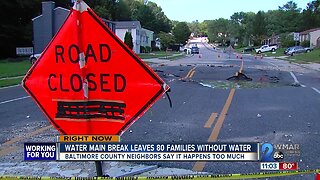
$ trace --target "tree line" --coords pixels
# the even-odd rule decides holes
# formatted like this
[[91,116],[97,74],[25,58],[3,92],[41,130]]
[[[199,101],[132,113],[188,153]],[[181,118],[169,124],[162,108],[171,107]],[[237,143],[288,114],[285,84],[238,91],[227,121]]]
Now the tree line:
[[201,23],[193,21],[190,26],[197,36],[207,36],[211,42],[216,42],[225,45],[236,43],[240,46],[256,45],[260,45],[263,39],[277,35],[280,35],[282,41],[284,46],[287,45],[292,44],[293,38],[289,33],[294,32],[299,32],[314,28],[320,27],[320,0],[314,0],[309,2],[304,9],[298,8],[296,2],[290,1],[283,5],[279,6],[277,10],[270,10],[266,12],[260,11],[256,13],[250,12],[235,12],[229,19],[221,18],[214,20],[206,20]]
[[[250,12],[236,12],[231,15],[229,19],[221,18],[213,20],[206,20],[202,22],[194,21],[190,23],[175,21],[171,21],[157,4],[150,1],[146,4],[144,0],[90,0],[85,2],[101,17],[113,21],[121,21],[138,20],[144,28],[154,31],[156,35],[160,40],[164,49],[174,44],[186,44],[191,32],[196,36],[207,36],[211,42],[219,43],[223,45],[227,45],[236,43],[240,46],[259,45],[264,38],[276,35],[281,35],[281,41],[289,43],[293,38],[287,35],[291,32],[300,32],[308,29],[320,27],[320,0],[313,0],[303,9],[298,8],[296,2],[290,1],[280,7],[276,10],[260,11],[256,13]],[[42,0],[11,0],[9,1],[0,1],[0,5],[2,9],[0,12],[0,57],[10,57],[15,56],[15,47],[32,46],[32,23],[31,19],[41,14],[41,4]],[[71,0],[55,0],[56,6],[58,6],[70,9],[72,6]]]
[[[33,18],[41,14],[41,3],[43,0],[12,0],[8,1],[0,1],[0,7],[2,7],[0,14],[0,57],[11,57],[15,56],[15,48],[17,47],[32,46],[32,18]],[[90,0],[85,2],[101,17],[113,21],[123,21],[136,20],[140,21],[142,27],[152,30],[157,34],[161,33],[169,33],[172,29],[172,24],[162,10],[156,3],[152,2],[145,3],[144,0]],[[73,6],[70,0],[54,0],[56,7],[63,7],[69,9]]]

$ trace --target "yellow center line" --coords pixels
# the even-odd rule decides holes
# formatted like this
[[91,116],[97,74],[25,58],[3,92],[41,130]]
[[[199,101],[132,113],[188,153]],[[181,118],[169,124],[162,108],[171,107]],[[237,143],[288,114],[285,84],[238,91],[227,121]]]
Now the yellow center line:
[[192,170],[195,171],[199,171],[197,172],[202,171],[203,171],[203,170],[205,166],[206,162],[201,161],[197,161],[194,165]]
[[12,145],[12,144],[27,138],[31,137],[51,128],[51,126],[47,126],[43,127],[23,136],[18,137],[11,139],[11,140],[4,143],[1,145]]
[[244,64],[244,61],[242,60],[239,72],[242,73]]
[[189,78],[190,74],[193,72],[196,67],[197,66],[194,67],[190,70],[189,71],[185,77],[184,78],[184,79]]
[[13,146],[11,147],[7,147],[2,150],[0,150],[0,157],[3,156],[4,156],[17,150],[19,148],[17,146]]
[[213,123],[214,123],[214,121],[216,118],[218,114],[216,113],[212,113],[204,126],[206,128],[211,128]]
[[223,123],[225,119],[227,113],[231,104],[233,97],[235,93],[235,89],[231,89],[231,90],[225,104],[221,113],[213,130],[208,140],[208,142],[212,142],[216,141],[219,133],[221,129]]
[[[216,141],[221,128],[224,121],[227,113],[231,104],[233,98],[235,93],[235,89],[231,89],[231,90],[225,104],[214,128],[209,137],[208,142],[214,142]],[[198,161],[194,164],[193,169],[193,171],[203,171],[203,170],[205,166],[206,162],[202,162]],[[210,115],[210,117],[205,126],[206,126],[211,117]],[[212,114],[214,114],[213,112]]]
[[[52,126],[49,125],[36,130],[30,133],[23,136],[16,137],[0,145],[4,148],[1,148],[0,153],[0,157],[8,154],[18,149],[16,146],[11,146],[10,148],[10,145],[12,145],[17,142],[21,141],[27,138],[34,136],[43,132],[51,128]],[[6,147],[3,147],[4,146]]]
[[190,78],[192,78],[195,72],[195,70],[193,70],[189,77]]

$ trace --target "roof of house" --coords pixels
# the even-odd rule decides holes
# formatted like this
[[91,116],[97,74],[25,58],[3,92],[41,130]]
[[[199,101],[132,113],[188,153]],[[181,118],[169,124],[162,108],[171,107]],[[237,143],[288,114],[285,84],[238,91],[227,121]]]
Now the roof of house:
[[154,32],[148,29],[144,28],[141,29],[147,33],[154,33]]
[[[60,10],[68,12],[71,11],[65,8],[59,7],[57,7],[52,10],[54,11],[62,11]],[[40,15],[33,18],[32,17],[32,21],[36,21],[35,20],[42,17],[43,15],[42,14]]]
[[300,31],[300,35],[305,35],[310,33],[311,32],[315,31],[320,30],[320,26],[319,28],[315,28],[311,29],[301,32]]
[[140,33],[141,36],[147,36],[147,35],[146,31],[142,30]]
[[129,29],[127,28],[136,29],[138,26],[141,27],[141,25],[139,21],[115,21],[114,23],[116,24],[116,28],[119,29]]

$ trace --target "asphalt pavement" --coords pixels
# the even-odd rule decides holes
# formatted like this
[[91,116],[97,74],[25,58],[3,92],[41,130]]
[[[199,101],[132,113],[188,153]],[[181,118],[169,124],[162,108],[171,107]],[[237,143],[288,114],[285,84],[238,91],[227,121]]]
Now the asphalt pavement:
[[[233,52],[227,53],[213,48],[208,44],[196,41],[201,54],[190,55],[180,59],[169,61],[153,59],[147,61],[152,62],[151,67],[171,88],[170,97],[174,106],[170,108],[167,96],[163,97],[122,135],[121,140],[125,142],[177,142],[181,143],[190,142],[259,142],[300,144],[301,152],[300,156],[285,156],[284,161],[299,163],[299,169],[319,169],[320,135],[320,125],[319,121],[320,113],[320,72],[283,61],[269,58],[259,58],[249,55],[238,54]],[[39,140],[52,141],[58,133],[51,127],[46,118],[31,98],[25,92],[21,86],[0,89],[0,125],[1,132],[0,145],[0,163],[13,163],[7,167],[22,165],[21,150],[24,142]],[[216,174],[237,173],[247,173],[260,172],[258,162],[210,162],[199,164],[195,162],[135,162],[144,166],[156,165],[162,168],[176,168],[190,170],[185,173],[196,172],[207,172]],[[35,168],[44,168],[42,164],[31,162],[27,164]],[[234,77],[241,71],[249,80],[241,77],[239,81]],[[0,171],[0,175],[12,175],[13,171],[7,170]],[[212,125],[207,124],[212,114],[217,115]],[[76,176],[87,171],[79,166],[80,172],[72,174]],[[53,174],[49,172],[40,175],[49,176]],[[31,172],[21,171],[23,176]],[[93,174],[88,172],[87,176]]]

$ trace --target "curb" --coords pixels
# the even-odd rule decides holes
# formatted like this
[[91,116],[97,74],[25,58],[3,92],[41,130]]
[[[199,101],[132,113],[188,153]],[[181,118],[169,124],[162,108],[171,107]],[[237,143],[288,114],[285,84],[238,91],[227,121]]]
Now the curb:
[[312,70],[320,72],[320,69],[315,69],[308,66],[303,65],[298,63],[292,62],[292,64],[302,67],[306,69]]
[[0,80],[14,79],[22,78],[25,76],[23,75],[19,76],[7,77],[0,78]]

